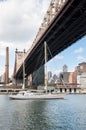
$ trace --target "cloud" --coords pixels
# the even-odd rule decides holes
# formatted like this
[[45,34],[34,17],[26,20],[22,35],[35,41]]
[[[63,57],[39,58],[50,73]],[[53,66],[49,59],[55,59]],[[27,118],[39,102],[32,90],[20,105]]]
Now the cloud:
[[59,75],[62,71],[62,69],[58,69],[54,71],[53,74],[56,74],[58,77]]
[[[49,6],[51,0],[24,0],[0,0],[0,60],[4,60],[3,62],[6,60],[5,59],[6,51],[6,47],[9,47],[9,51],[11,59],[12,59],[11,64],[12,62],[14,66],[14,62],[13,53],[14,53],[16,48],[20,51],[22,51],[24,49],[28,50],[31,46],[35,38],[41,24],[43,20],[45,14]],[[1,63],[0,70],[3,70],[4,62],[3,65],[3,67]],[[13,71],[12,72],[13,67],[10,73],[14,72]],[[2,72],[3,71],[0,71],[0,75]]]
[[0,50],[0,56],[5,56],[5,50]]
[[82,56],[78,56],[76,59],[79,61],[86,61],[86,58]]
[[52,71],[50,70],[47,71],[50,72],[48,71],[52,72],[52,75],[56,74],[58,77],[59,75],[62,71],[62,69],[56,69],[52,68]]
[[4,55],[5,49],[7,46],[11,49],[9,50],[12,51],[16,49],[17,48],[21,50],[25,48],[27,51],[30,48],[35,38],[39,28],[43,20],[45,14],[48,8],[50,1],[51,0],[36,0],[24,0],[5,0],[0,2],[0,50],[2,50],[2,52],[0,52],[0,55]]
[[26,42],[26,47],[24,42],[21,47],[20,44],[22,43],[16,43],[16,47],[14,42],[2,42],[4,41],[0,42],[0,56],[5,56],[6,54],[6,47],[9,47],[9,51],[10,55],[13,51],[15,51],[17,47],[19,50],[23,50],[25,46],[25,50],[27,47],[29,48]]
[[81,47],[77,49],[73,52],[76,53],[81,53],[85,50]]
[[41,23],[43,19],[44,14],[46,11],[49,5],[49,1],[47,2],[45,1],[47,0],[45,0],[41,2],[34,0],[28,0],[30,1],[26,0],[25,1],[23,0],[8,0],[4,2],[1,2],[0,5],[0,41],[13,41],[11,42],[15,41],[15,43],[19,41],[24,42],[28,41],[29,40],[34,40],[34,36],[35,37]]
[[[9,77],[12,77],[13,73],[13,69],[14,68],[10,67],[9,72]],[[5,73],[5,67],[3,66],[1,67],[0,68],[1,69],[0,72],[2,75]]]
[[2,65],[0,68],[0,73],[3,74],[4,74],[5,70],[5,69]]
[[65,56],[57,55],[55,58],[55,59],[60,60],[62,60],[64,57]]

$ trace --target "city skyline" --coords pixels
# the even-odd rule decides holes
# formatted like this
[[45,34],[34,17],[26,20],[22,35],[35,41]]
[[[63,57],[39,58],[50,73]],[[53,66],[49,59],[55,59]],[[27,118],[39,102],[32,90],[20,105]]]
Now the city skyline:
[[[5,1],[0,1],[0,62],[0,75],[4,73],[5,71],[5,67],[6,49],[7,45],[9,48],[9,58],[10,76],[11,76],[13,72],[15,60],[15,53],[16,47],[19,51],[23,51],[24,49],[28,50],[31,46],[37,33],[40,26],[43,20],[45,14],[49,6],[51,0],[36,0],[38,1],[32,0],[21,1],[15,0],[9,0]],[[62,52],[56,56],[48,63],[48,71],[51,70],[53,71],[51,72],[56,74],[62,71],[62,68],[65,63],[68,67],[68,71],[73,71],[75,66],[77,66],[79,63],[84,62],[86,61],[86,53],[85,55],[86,47],[85,43],[86,41],[86,37],[83,37],[83,38],[79,40],[71,46],[66,49]]]
[[52,67],[52,72],[56,74],[59,74],[57,73],[62,72],[62,67],[66,64],[68,67],[68,71],[73,72],[76,66],[78,66],[78,64],[82,62],[86,62],[86,52],[85,54],[86,50],[85,47],[86,49],[85,41],[86,43],[86,37],[84,37],[80,39],[75,43],[63,51],[57,55],[50,61],[49,60],[48,66],[48,70],[51,70]]

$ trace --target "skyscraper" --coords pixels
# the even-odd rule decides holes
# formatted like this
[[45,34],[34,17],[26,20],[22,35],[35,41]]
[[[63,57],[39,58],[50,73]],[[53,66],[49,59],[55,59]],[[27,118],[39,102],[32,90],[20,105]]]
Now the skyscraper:
[[63,72],[68,72],[68,67],[69,66],[65,65],[63,67]]
[[52,76],[52,72],[50,71],[48,71],[48,79],[49,81]]

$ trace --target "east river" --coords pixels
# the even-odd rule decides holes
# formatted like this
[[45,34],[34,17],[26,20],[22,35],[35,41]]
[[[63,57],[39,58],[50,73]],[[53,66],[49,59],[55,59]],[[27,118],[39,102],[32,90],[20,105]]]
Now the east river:
[[0,95],[0,130],[86,130],[86,95],[66,95],[64,100],[56,100],[42,101],[38,101],[20,100],[9,100],[8,96],[6,95]]

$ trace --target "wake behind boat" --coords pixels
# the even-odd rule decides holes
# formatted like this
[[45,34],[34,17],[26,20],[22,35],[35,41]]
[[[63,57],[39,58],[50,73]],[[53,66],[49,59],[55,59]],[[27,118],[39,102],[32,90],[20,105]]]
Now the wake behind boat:
[[64,99],[64,96],[62,94],[58,94],[44,93],[37,93],[29,91],[20,91],[18,94],[14,95],[10,95],[9,97],[10,99],[21,100],[45,100],[58,99]]

